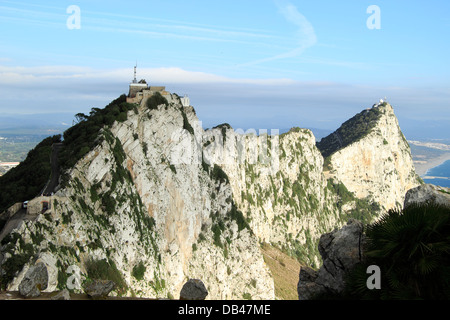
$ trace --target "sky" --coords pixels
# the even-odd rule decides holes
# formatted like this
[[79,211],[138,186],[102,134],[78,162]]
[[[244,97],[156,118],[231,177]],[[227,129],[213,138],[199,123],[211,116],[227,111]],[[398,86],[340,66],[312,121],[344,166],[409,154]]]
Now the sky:
[[195,0],[107,1],[4,1],[0,1],[0,114],[66,113],[71,115],[81,112],[88,113],[92,107],[102,107],[128,90],[128,86],[133,77],[133,67],[137,62],[137,77],[153,85],[164,85],[168,91],[188,96],[204,126],[209,127],[226,122],[236,128],[281,129],[299,126],[334,130],[344,121],[385,97],[393,106],[402,128],[409,137],[450,138],[450,1],[442,0],[420,1],[386,0],[325,0],[311,1],[283,0],[199,1]]

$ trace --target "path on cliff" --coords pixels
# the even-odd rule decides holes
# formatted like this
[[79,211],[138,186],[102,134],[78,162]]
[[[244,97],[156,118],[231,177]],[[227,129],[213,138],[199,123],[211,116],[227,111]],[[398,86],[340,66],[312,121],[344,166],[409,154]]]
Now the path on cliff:
[[336,137],[338,142],[340,146],[340,148],[342,148],[344,144],[343,143],[342,139],[339,134],[340,133],[335,132],[333,133],[335,137]]
[[18,228],[21,222],[25,220],[28,221],[32,221],[36,219],[38,215],[27,215],[27,211],[25,208],[21,208],[20,210],[10,217],[4,226],[0,233],[0,241],[1,241],[14,229]]
[[1,241],[14,229],[18,227],[21,221],[23,221],[26,215],[26,209],[23,208],[19,210],[19,211],[9,218],[4,227],[1,231],[0,234],[0,241]]
[[[59,181],[59,170],[60,168],[58,160],[58,156],[59,152],[63,145],[62,143],[56,143],[52,145],[51,164],[51,176],[49,180],[43,190],[42,195],[49,195],[53,193]],[[31,216],[27,215],[27,211],[25,208],[21,208],[21,209],[12,215],[5,224],[3,228],[0,232],[0,241],[4,239],[12,230],[18,227],[23,220],[34,220],[37,216]]]
[[58,185],[59,181],[60,165],[59,167],[58,155],[61,148],[63,147],[63,143],[55,143],[52,145],[51,164],[51,177],[44,189],[42,193],[44,195],[49,195],[53,193]]

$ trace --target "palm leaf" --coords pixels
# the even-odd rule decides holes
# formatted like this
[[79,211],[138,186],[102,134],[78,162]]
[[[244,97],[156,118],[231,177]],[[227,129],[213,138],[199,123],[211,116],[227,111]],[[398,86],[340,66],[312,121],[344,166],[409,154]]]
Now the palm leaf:
[[379,297],[401,299],[435,297],[441,294],[449,298],[446,292],[450,292],[450,208],[438,205],[422,204],[417,204],[401,210],[391,210],[384,215],[376,222],[368,226],[366,231],[367,243],[367,249],[365,253],[371,264],[377,264],[382,270],[384,282],[387,288],[381,293]]

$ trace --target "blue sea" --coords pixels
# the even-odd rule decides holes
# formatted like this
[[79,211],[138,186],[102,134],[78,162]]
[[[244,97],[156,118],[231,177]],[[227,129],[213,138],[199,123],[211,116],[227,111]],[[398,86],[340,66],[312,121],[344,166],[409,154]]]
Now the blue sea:
[[449,160],[440,165],[429,170],[426,174],[426,176],[442,177],[443,178],[431,179],[424,179],[425,183],[427,183],[437,185],[444,187],[450,187],[450,160]]

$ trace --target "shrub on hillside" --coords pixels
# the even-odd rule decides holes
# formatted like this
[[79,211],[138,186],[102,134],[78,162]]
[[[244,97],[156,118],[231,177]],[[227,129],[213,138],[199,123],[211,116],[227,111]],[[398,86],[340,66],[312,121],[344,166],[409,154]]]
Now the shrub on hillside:
[[103,109],[96,108],[92,108],[89,115],[77,114],[76,117],[79,122],[65,131],[63,135],[64,148],[60,152],[59,160],[63,169],[69,169],[81,158],[98,144],[100,140],[98,138],[100,129],[106,126],[112,125],[116,120],[121,122],[127,120],[127,112],[133,109],[134,105],[126,102],[126,95],[123,94],[118,98],[114,100]]
[[122,275],[116,266],[114,262],[106,259],[98,260],[91,259],[86,261],[85,266],[88,278],[88,282],[91,280],[110,280],[114,282],[116,286],[117,290],[119,294],[125,293],[127,289],[126,283]]
[[361,139],[371,132],[375,126],[382,113],[379,108],[372,108],[368,110],[364,110],[345,122],[333,133],[321,139],[321,140],[315,144],[322,154],[324,158],[326,158],[335,152]]
[[163,104],[167,106],[168,104],[168,102],[166,98],[162,96],[159,92],[155,92],[147,101],[146,104],[147,108],[151,110],[157,109],[158,106]]

